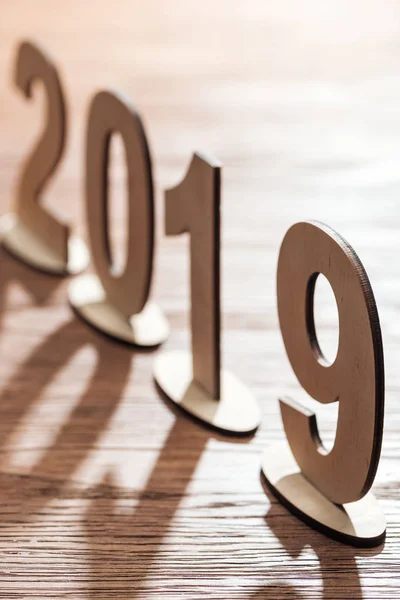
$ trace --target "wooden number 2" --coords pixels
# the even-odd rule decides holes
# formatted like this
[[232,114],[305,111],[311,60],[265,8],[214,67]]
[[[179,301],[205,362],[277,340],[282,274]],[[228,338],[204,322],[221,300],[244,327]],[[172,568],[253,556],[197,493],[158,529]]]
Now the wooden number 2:
[[[284,239],[279,256],[277,283],[279,320],[287,354],[293,369],[301,385],[313,398],[323,403],[339,402],[339,410],[336,437],[333,449],[328,454],[321,444],[315,417],[299,406],[287,401],[281,401],[281,411],[286,434],[293,453],[304,475],[332,502],[340,504],[356,501],[366,494],[374,480],[381,449],[384,407],[384,377],[382,344],[378,315],[371,287],[363,266],[352,248],[337,234],[325,226],[314,223],[300,223],[291,228]],[[321,351],[315,334],[313,303],[315,283],[319,273],[325,275],[332,287],[337,302],[339,317],[339,343],[337,357],[332,365],[327,364]]]
[[156,362],[154,372],[157,383],[171,400],[202,421],[226,432],[247,433],[256,429],[260,421],[260,411],[252,394],[233,374],[221,369],[220,327],[220,225],[221,169],[220,163],[212,158],[195,153],[184,180],[176,187],[166,192],[166,232],[169,236],[190,233],[190,260],[192,353],[172,352],[162,354]]
[[[287,442],[264,451],[262,462],[262,470],[270,487],[280,500],[300,518],[331,537],[356,546],[373,546],[381,543],[385,537],[386,525],[384,516],[374,496],[368,492],[374,480],[380,456],[383,430],[384,406],[384,370],[382,341],[378,315],[372,290],[366,273],[356,253],[341,236],[325,225],[315,222],[303,222],[295,225],[288,230],[281,247],[278,264],[277,286],[279,321],[288,358],[301,385],[313,398],[322,403],[339,402],[338,418],[334,446],[329,452],[324,447],[320,438],[315,414],[288,398],[279,401]],[[329,282],[334,292],[339,314],[339,341],[337,355],[332,365],[326,360],[318,343],[314,320],[314,292],[318,274],[323,274]]]
[[[86,206],[92,258],[98,277],[93,275],[83,276],[71,284],[69,295],[71,303],[84,318],[103,331],[121,340],[144,346],[157,345],[166,339],[169,330],[167,322],[156,305],[147,302],[150,290],[153,265],[154,239],[154,213],[153,182],[150,155],[144,130],[140,117],[129,101],[114,93],[103,91],[95,96],[91,105],[88,124],[86,155]],[[123,273],[117,276],[113,272],[110,248],[108,209],[108,164],[111,137],[116,130],[121,134],[126,152],[128,175],[128,244],[126,265]]]
[[40,139],[28,158],[23,169],[17,192],[16,214],[3,217],[2,224],[3,242],[6,247],[21,259],[33,266],[46,271],[58,273],[77,273],[87,266],[88,258],[86,249],[80,241],[75,238],[70,239],[70,228],[58,220],[39,204],[39,199],[46,184],[56,169],[64,152],[66,133],[66,110],[63,91],[57,71],[51,59],[35,45],[29,42],[23,42],[19,47],[16,63],[15,77],[17,86],[27,98],[31,96],[33,80],[38,79],[42,81],[47,97],[47,109],[46,126]]

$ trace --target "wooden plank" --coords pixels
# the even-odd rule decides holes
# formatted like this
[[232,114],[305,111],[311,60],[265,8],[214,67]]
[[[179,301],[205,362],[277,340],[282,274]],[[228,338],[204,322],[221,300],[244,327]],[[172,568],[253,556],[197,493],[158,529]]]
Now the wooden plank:
[[[162,237],[161,189],[174,185],[181,177],[193,149],[215,154],[224,163],[222,285],[223,363],[254,390],[263,412],[262,427],[251,440],[224,439],[177,414],[160,398],[152,380],[154,353],[134,353],[96,334],[73,316],[66,302],[66,282],[29,271],[2,252],[0,260],[0,598],[137,599],[179,598],[264,599],[386,600],[400,597],[399,540],[400,381],[398,372],[400,265],[398,154],[400,147],[399,5],[375,0],[330,3],[308,2],[169,1],[98,3],[2,0],[0,16],[0,214],[10,209],[21,162],[42,128],[42,101],[26,103],[11,86],[10,71],[16,44],[24,37],[35,38],[58,60],[70,105],[70,134],[65,159],[46,193],[46,204],[85,235],[82,184],[84,133],[89,99],[97,89],[118,88],[128,95],[143,115],[154,162],[157,187],[159,250],[156,257],[155,296],[170,320],[171,335],[165,349],[188,349],[188,256],[185,238]],[[380,314],[384,342],[387,390],[383,452],[374,490],[389,520],[387,542],[379,551],[358,551],[327,539],[296,520],[263,489],[260,479],[260,454],[268,444],[283,438],[277,397],[287,395],[306,402],[285,355],[276,312],[275,278],[279,245],[289,225],[308,218],[324,221],[342,234],[357,251],[370,277]],[[114,146],[112,203],[114,240],[124,232],[123,161]],[[336,420],[335,408],[316,405],[324,441],[333,440]],[[335,341],[335,312],[328,307],[321,314],[321,345]]]

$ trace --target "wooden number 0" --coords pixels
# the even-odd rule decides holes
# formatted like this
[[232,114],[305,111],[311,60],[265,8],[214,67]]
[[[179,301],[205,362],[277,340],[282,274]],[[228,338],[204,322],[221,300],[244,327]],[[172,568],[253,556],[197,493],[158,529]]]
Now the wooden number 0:
[[155,365],[155,378],[162,390],[175,402],[188,412],[204,422],[226,432],[245,433],[255,430],[260,422],[260,412],[254,397],[244,385],[229,372],[221,371],[220,346],[220,220],[221,168],[219,162],[212,158],[195,153],[185,178],[178,186],[166,192],[166,234],[178,235],[186,232],[190,234],[191,284],[191,317],[192,353],[172,352],[160,356]]
[[[151,161],[145,133],[140,117],[128,101],[113,93],[105,91],[97,94],[92,101],[89,115],[86,154],[86,206],[92,259],[98,275],[85,275],[72,282],[69,291],[70,302],[80,315],[100,330],[117,339],[142,346],[155,346],[166,340],[169,330],[168,323],[158,307],[152,303],[148,303],[153,264],[154,240],[154,206]],[[109,151],[112,134],[117,131],[121,134],[126,151],[128,175],[128,247],[125,271],[117,277],[113,272],[110,249],[108,208],[108,173]]]
[[27,160],[23,170],[17,192],[16,213],[3,216],[0,227],[3,245],[17,257],[31,266],[50,273],[78,273],[86,267],[88,262],[88,254],[86,248],[80,240],[70,236],[69,227],[59,221],[40,205],[39,200],[42,192],[47,182],[53,174],[61,159],[65,147],[66,127],[66,110],[63,91],[57,71],[51,59],[35,45],[29,42],[23,42],[18,50],[15,75],[17,85],[26,97],[31,97],[33,79],[41,79],[47,95],[47,117],[45,129],[39,141]]
[[[302,474],[308,483],[306,490],[314,489],[330,508],[317,514],[312,512],[307,516],[334,529],[345,521],[343,515],[332,523],[328,518],[329,510],[338,516],[332,506],[353,503],[357,518],[356,502],[366,495],[373,482],[379,461],[383,429],[384,403],[384,372],[382,342],[378,315],[371,286],[359,258],[343,238],[326,226],[313,222],[297,223],[287,232],[280,250],[277,279],[278,308],[281,331],[290,363],[301,385],[312,397],[322,403],[339,402],[337,429],[334,446],[330,452],[325,451],[319,436],[315,415],[308,410],[288,399],[281,400],[280,404],[283,423],[291,452]],[[319,346],[315,331],[313,303],[316,279],[321,272],[328,279],[335,295],[339,316],[339,342],[337,356],[332,364],[327,363]],[[263,461],[264,473],[275,491],[299,511],[307,514],[307,508],[300,504],[305,500],[300,487],[292,486],[290,494],[287,480],[283,483],[285,454],[277,454],[273,467],[271,454],[267,454]],[[381,540],[385,527],[381,518],[375,518],[371,527],[365,514],[366,507],[376,517],[377,506],[370,494],[366,503],[360,504],[365,522],[356,529],[354,522],[337,535],[346,541],[363,545],[374,544]]]

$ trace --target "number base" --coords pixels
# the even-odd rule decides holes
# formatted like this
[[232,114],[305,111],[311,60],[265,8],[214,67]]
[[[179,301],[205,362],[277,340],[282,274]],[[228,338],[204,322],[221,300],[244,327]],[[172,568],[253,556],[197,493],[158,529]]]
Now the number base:
[[89,262],[89,254],[85,244],[80,238],[71,236],[68,242],[68,260],[66,263],[64,258],[59,256],[42,241],[33,232],[20,222],[15,214],[11,213],[1,216],[0,223],[0,239],[2,246],[16,258],[20,260],[29,266],[46,273],[58,275],[75,274],[81,273],[87,266]]
[[261,418],[259,406],[248,388],[232,374],[226,371],[221,371],[221,399],[214,399],[205,391],[206,390],[192,379],[192,354],[181,352],[167,352],[157,358],[154,369],[154,376],[157,383],[166,396],[181,408],[197,419],[209,425],[226,433],[243,434],[254,432],[260,423]]
[[268,486],[272,492],[285,507],[307,524],[327,536],[349,545],[360,547],[372,547],[380,545],[384,541],[386,534],[386,523],[385,518],[377,501],[370,492],[359,501],[342,505],[336,505],[323,496],[302,474],[286,441],[270,447],[262,455],[262,472]]
[[92,326],[109,336],[119,341],[141,347],[146,348],[157,346],[164,342],[169,334],[169,325],[167,320],[160,309],[156,304],[149,302],[142,311],[128,319],[107,301],[106,295],[100,280],[96,275],[89,274],[81,276],[70,283],[68,291],[69,302],[75,311]]

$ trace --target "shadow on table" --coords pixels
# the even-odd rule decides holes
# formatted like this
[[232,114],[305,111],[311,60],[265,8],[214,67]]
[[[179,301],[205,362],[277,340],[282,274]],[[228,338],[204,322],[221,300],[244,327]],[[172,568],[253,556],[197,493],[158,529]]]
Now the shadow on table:
[[[33,516],[50,500],[59,496],[63,487],[84,460],[108,425],[117,408],[134,361],[133,354],[93,333],[74,319],[64,324],[44,340],[10,378],[0,396],[0,506],[4,507],[0,514],[0,521],[22,522]],[[73,395],[74,381],[66,383],[67,388],[60,398],[54,398],[54,403],[73,402],[74,406],[55,434],[55,438],[28,473],[20,475],[6,472],[8,459],[13,453],[10,443],[27,413],[35,408],[44,390],[80,349],[88,344],[96,352],[96,364],[83,392],[77,400]],[[39,430],[30,451],[40,450],[41,438]],[[17,450],[29,454],[29,448]],[[86,381],[86,371],[81,378]]]
[[[355,548],[332,540],[315,531],[300,521],[281,505],[268,488],[261,473],[261,483],[270,502],[270,508],[265,518],[267,524],[291,559],[287,563],[288,575],[291,569],[299,571],[304,567],[296,566],[296,560],[307,546],[311,547],[317,556],[319,563],[323,589],[323,600],[343,600],[343,598],[355,600],[362,600],[363,596],[357,565],[356,556],[373,557],[379,554],[383,548],[383,544],[376,548],[368,549]],[[302,594],[302,590],[297,590],[293,587],[282,584],[282,591],[279,586],[271,588],[267,586],[257,592],[254,596],[250,596],[251,600],[266,600],[271,598],[294,599],[308,597]],[[308,582],[312,585],[312,579]]]
[[4,248],[0,246],[0,316],[4,313],[6,301],[6,297],[9,285],[16,282],[20,284],[28,293],[32,297],[33,301],[36,306],[45,306],[50,296],[62,283],[63,279],[58,276],[51,276],[40,273],[26,266],[21,262],[12,257]]
[[306,600],[306,597],[300,594],[296,591],[294,587],[288,584],[272,584],[259,589],[254,595],[246,596],[246,600]]
[[[176,419],[162,448],[144,490],[134,491],[118,487],[111,471],[100,484],[91,489],[72,481],[73,475],[95,446],[117,409],[135,361],[136,353],[103,337],[73,317],[40,343],[10,377],[0,395],[0,523],[3,529],[11,528],[13,532],[36,517],[53,499],[62,499],[70,492],[78,499],[89,498],[83,525],[87,550],[85,558],[90,570],[87,592],[88,597],[103,597],[108,592],[125,599],[135,597],[146,584],[146,578],[164,551],[164,539],[195,471],[208,440],[220,436],[214,431],[204,429],[185,417],[161,395],[162,399],[176,415]],[[71,381],[55,402],[73,402],[63,423],[61,418],[49,447],[41,448],[40,424],[33,438],[33,448],[14,448],[20,453],[38,452],[38,458],[31,467],[13,470],[6,465],[14,453],[13,447],[15,436],[23,435],[24,418],[39,406],[45,390],[81,348],[88,345],[96,351],[96,364],[90,376],[81,370],[81,382]],[[62,280],[37,273],[19,263],[1,250],[0,310],[5,308],[4,296],[9,282],[17,281],[32,294],[35,303],[43,306]],[[135,504],[132,509],[121,513],[118,509],[121,501]],[[84,391],[74,395],[74,386],[87,382]],[[237,443],[246,443],[250,437],[237,439]]]
[[[66,485],[107,428],[119,404],[135,360],[135,353],[97,334],[74,318],[61,326],[41,343],[11,377],[0,396],[0,522],[3,527],[14,527],[35,517],[50,500],[64,497]],[[93,489],[83,523],[88,551],[85,555],[90,571],[86,589],[89,598],[101,598],[110,593],[116,599],[132,600],[145,590],[157,597],[159,590],[146,587],[146,580],[151,572],[153,582],[158,581],[161,590],[163,582],[186,577],[184,571],[164,572],[161,564],[158,575],[157,564],[166,550],[165,541],[168,531],[187,490],[208,441],[219,436],[216,432],[199,426],[167,402],[177,416],[143,491],[134,492],[117,486],[112,473],[108,473],[102,482]],[[96,352],[96,364],[84,390],[74,402],[74,407],[56,433],[54,440],[26,474],[5,473],[5,462],[13,450],[8,448],[25,415],[39,403],[45,389],[81,348],[89,344]],[[296,519],[265,489],[272,504],[265,520],[288,555],[288,573],[305,547],[304,539],[319,558],[324,600],[342,600],[344,596],[353,600],[362,600],[362,591],[355,556],[373,556],[382,550],[356,550],[325,538]],[[37,274],[11,258],[0,248],[0,311],[4,309],[4,296],[10,282],[19,281],[33,297],[36,303],[46,305],[49,296],[60,283],[60,279]],[[297,590],[289,583],[265,585],[247,598],[254,600],[296,600],[303,597],[301,590]],[[188,539],[184,531],[178,531],[183,544],[195,544],[196,540]],[[68,388],[60,402],[71,400],[71,392]],[[234,438],[239,443],[246,443],[249,438]],[[179,564],[184,564],[184,554],[179,552]],[[121,501],[129,510],[119,511]],[[40,431],[36,440],[40,446]]]
[[[96,334],[73,317],[61,326],[39,344],[8,380],[0,394],[0,507],[0,522],[11,520],[14,524],[31,518],[50,500],[59,496],[62,488],[90,452],[107,426],[118,405],[131,370],[134,354]],[[7,462],[13,451],[9,446],[27,414],[39,406],[43,392],[80,349],[90,345],[96,353],[96,365],[78,401],[73,394],[74,384],[83,382],[70,382],[71,388],[54,401],[54,411],[58,411],[56,403],[73,402],[74,406],[66,419],[59,427],[51,444],[28,472],[20,475],[7,471]],[[63,278],[43,274],[24,265],[0,247],[0,315],[4,312],[9,285],[16,282],[31,295],[35,306],[46,306],[52,293],[64,282]],[[31,452],[40,451],[41,438],[39,430]],[[82,381],[86,382],[87,372],[82,374]],[[29,448],[16,451],[29,453]]]
[[[132,600],[145,592],[160,599],[163,587],[169,585],[174,580],[183,581],[188,574],[185,570],[185,552],[181,548],[176,556],[176,566],[172,569],[161,565],[157,573],[157,564],[168,551],[165,539],[181,502],[185,500],[187,490],[208,441],[214,438],[245,443],[253,436],[228,438],[201,426],[184,415],[163,398],[175,414],[176,418],[143,491],[136,493],[116,488],[110,474],[96,490],[100,498],[91,503],[86,514],[86,535],[89,545],[90,576],[87,591],[89,598],[101,598],[108,593],[116,600]],[[182,546],[188,545],[192,553],[198,542],[183,529],[176,532],[181,539]],[[131,510],[124,514],[119,509],[120,500],[131,502]],[[146,584],[146,580],[151,574],[151,583]]]

